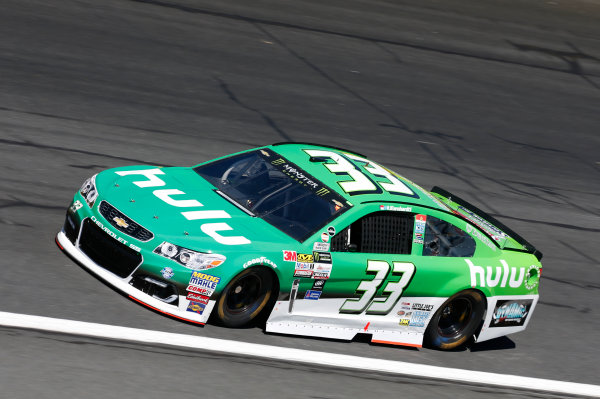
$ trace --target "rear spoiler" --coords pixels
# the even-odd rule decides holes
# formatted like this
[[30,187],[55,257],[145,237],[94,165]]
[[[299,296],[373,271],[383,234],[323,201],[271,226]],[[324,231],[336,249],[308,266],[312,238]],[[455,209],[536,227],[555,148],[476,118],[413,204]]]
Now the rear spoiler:
[[[432,193],[438,194],[451,201],[465,208],[499,229],[525,248],[525,252],[532,254],[540,261],[541,261],[543,254],[539,251],[530,243],[511,229],[496,219],[468,202],[437,186],[434,186],[431,190]],[[504,248],[508,250],[521,251],[513,248]]]

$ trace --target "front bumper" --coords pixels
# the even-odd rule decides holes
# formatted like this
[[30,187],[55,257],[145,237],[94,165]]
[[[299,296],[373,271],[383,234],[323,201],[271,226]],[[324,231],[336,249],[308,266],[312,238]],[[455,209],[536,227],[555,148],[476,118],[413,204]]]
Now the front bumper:
[[92,260],[80,249],[78,244],[79,240],[75,240],[75,245],[68,239],[64,229],[56,235],[56,242],[60,248],[80,264],[110,285],[127,295],[132,299],[154,310],[175,318],[194,323],[204,325],[207,321],[215,304],[215,300],[210,300],[201,314],[193,312],[187,311],[189,303],[185,296],[179,295],[178,301],[178,305],[173,305],[166,303],[147,294],[136,288],[130,284],[132,277],[128,276],[123,278],[118,276],[107,270]]

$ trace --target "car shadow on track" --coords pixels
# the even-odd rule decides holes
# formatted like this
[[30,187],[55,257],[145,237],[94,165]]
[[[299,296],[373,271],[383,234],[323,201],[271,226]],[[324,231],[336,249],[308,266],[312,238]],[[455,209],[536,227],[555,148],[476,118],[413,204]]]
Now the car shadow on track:
[[500,350],[514,349],[517,345],[509,338],[505,336],[497,338],[491,340],[478,343],[473,343],[470,347],[470,351],[473,352],[487,351]]

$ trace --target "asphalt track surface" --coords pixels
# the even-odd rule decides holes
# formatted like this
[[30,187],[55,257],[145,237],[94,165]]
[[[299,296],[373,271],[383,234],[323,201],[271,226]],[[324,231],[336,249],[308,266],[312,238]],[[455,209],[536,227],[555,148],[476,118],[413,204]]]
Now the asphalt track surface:
[[[395,360],[599,385],[600,271],[600,5],[589,1],[456,1],[451,5],[435,1],[296,1],[224,2],[160,0],[59,1],[4,0],[0,9],[0,310],[4,311]],[[441,186],[482,207],[531,241],[544,253],[540,303],[527,331],[454,353],[266,334],[260,329],[228,329],[212,325],[201,328],[161,316],[115,293],[63,255],[53,243],[71,196],[85,178],[105,168],[132,164],[191,165],[228,153],[280,141],[315,142],[356,149],[426,187]],[[336,398],[351,397],[523,397],[521,392],[224,356],[209,353],[0,327],[0,385],[3,398],[65,398],[161,397],[170,396]]]

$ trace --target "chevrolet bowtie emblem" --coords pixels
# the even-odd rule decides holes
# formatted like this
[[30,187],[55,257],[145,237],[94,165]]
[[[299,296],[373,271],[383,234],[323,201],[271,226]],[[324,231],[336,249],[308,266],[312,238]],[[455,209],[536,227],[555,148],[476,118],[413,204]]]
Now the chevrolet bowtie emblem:
[[114,217],[113,220],[119,227],[125,228],[129,227],[129,224],[123,219],[119,217]]

